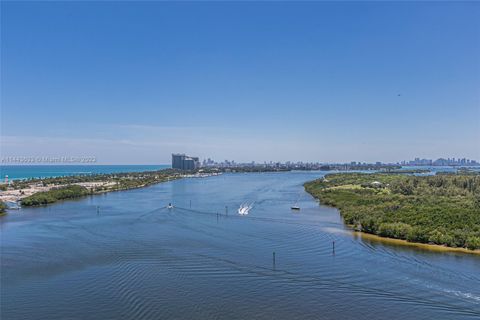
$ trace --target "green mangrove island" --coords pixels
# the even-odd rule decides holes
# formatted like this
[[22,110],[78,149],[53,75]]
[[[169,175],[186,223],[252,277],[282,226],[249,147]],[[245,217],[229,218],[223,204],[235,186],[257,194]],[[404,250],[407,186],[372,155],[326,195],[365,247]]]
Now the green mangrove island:
[[411,242],[441,245],[455,248],[480,249],[480,175],[476,173],[461,173],[455,174],[439,173],[429,176],[417,176],[401,174],[383,173],[339,173],[328,175],[321,179],[309,182],[304,185],[306,190],[323,204],[338,208],[346,224],[350,225],[354,230],[389,238],[406,240]]
[[83,186],[77,185],[67,185],[69,186],[57,187],[53,188],[50,190],[42,192],[39,192],[27,197],[22,200],[22,205],[27,206],[43,205],[56,202],[60,200],[72,199],[77,198],[88,195],[93,193],[93,190],[90,190]]
[[147,186],[153,184],[180,178],[183,175],[175,170],[168,169],[155,171],[107,174],[85,175],[59,177],[14,181],[11,187],[19,190],[31,188],[32,186],[49,187],[46,191],[36,192],[21,199],[22,206],[33,206],[49,204],[62,200],[78,198],[93,194],[114,191],[125,190]]

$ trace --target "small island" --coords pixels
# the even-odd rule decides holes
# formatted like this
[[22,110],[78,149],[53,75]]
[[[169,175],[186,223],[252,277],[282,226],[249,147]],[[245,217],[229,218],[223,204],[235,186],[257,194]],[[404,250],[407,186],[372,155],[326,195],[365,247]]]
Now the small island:
[[440,245],[455,248],[466,248],[472,250],[480,250],[480,175],[476,173],[449,174],[445,173],[428,176],[418,176],[393,173],[339,173],[328,175],[321,179],[309,182],[304,185],[306,190],[323,204],[333,206],[339,209],[344,221],[355,230],[383,237],[405,240],[411,242]]
[[20,180],[13,180],[7,187],[5,184],[3,189],[0,193],[2,203],[1,207],[5,213],[5,206],[3,202],[21,202],[21,206],[34,206],[50,204],[58,201],[83,197],[88,195],[143,187],[154,184],[172,180],[184,177],[195,176],[195,174],[187,172],[180,172],[170,169],[154,171],[105,174],[83,175],[79,175],[45,178],[40,178]]

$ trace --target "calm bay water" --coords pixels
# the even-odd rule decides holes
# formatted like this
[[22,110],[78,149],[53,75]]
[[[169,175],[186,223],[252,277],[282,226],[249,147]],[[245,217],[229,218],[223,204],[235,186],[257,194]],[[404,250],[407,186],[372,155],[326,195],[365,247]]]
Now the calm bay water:
[[9,179],[17,179],[40,178],[77,175],[84,174],[104,174],[130,172],[139,172],[159,170],[172,167],[169,165],[0,165],[0,176],[2,179],[8,174]]
[[[336,209],[321,206],[303,191],[302,183],[321,176],[322,172],[289,172],[285,173],[231,174],[201,179],[184,179],[135,190],[109,193],[41,208],[20,209],[0,219],[1,235],[1,319],[311,319],[478,319],[480,315],[480,258],[469,254],[431,252],[407,247],[392,246],[355,237],[344,227]],[[244,201],[256,201],[248,216],[238,216],[235,209]],[[290,207],[299,198],[300,212],[291,212]],[[170,201],[177,207],[171,210],[164,208]],[[273,251],[277,254],[274,266],[272,255]],[[331,251],[335,240],[335,254]]]

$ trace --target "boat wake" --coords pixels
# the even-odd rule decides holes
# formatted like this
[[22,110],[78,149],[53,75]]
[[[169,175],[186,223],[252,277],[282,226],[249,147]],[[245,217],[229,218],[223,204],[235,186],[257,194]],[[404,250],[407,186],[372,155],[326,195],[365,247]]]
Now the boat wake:
[[238,214],[243,215],[248,215],[250,210],[253,208],[253,202],[250,204],[246,203],[242,203],[238,209]]

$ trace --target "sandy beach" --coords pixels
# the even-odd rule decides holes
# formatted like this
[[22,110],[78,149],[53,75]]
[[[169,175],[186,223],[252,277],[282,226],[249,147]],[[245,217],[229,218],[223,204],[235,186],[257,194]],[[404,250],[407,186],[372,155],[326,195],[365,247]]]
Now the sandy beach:
[[[5,191],[0,191],[0,201],[7,202],[15,202],[19,201],[24,198],[32,195],[39,192],[43,192],[51,190],[53,188],[64,187],[68,185],[49,185],[45,186],[38,184],[31,184],[28,188],[20,189],[9,189]],[[100,187],[110,187],[115,185],[117,183],[106,181],[99,182],[92,182],[72,183],[75,185],[79,185],[87,188],[92,189]]]

